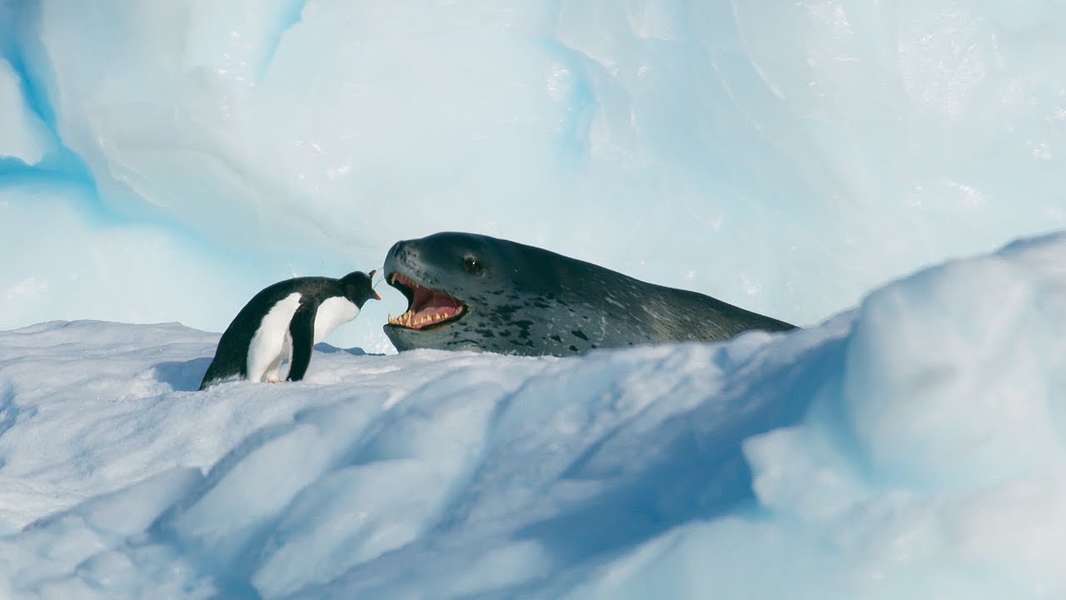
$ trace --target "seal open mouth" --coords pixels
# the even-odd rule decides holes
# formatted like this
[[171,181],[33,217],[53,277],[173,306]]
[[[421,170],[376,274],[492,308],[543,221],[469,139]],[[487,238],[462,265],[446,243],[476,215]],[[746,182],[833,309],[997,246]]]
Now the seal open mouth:
[[408,300],[409,306],[406,312],[397,317],[390,317],[387,324],[417,331],[440,326],[458,319],[467,311],[465,305],[455,298],[441,291],[426,287],[399,273],[392,273],[389,277],[389,283],[400,291]]

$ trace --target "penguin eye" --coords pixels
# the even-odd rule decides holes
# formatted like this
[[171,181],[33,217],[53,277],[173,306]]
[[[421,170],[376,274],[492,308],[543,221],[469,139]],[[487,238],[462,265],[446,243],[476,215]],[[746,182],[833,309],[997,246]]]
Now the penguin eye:
[[475,274],[479,274],[483,269],[481,262],[476,256],[466,256],[463,262],[464,268],[468,273]]

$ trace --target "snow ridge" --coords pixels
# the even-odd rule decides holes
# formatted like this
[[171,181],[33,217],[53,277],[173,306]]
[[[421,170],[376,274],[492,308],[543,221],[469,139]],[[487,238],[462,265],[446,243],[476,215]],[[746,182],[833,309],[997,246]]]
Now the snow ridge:
[[1059,560],[1066,536],[1066,418],[1061,341],[1066,335],[1066,234],[1013,244],[998,253],[929,269],[870,294],[857,311],[789,335],[748,334],[726,344],[647,347],[561,359],[420,351],[384,357],[320,345],[304,383],[277,385],[234,383],[192,393],[216,337],[173,324],[138,326],[96,322],[56,322],[0,333],[0,388],[4,391],[0,477],[7,535],[0,538],[0,591],[11,597],[136,598],[148,592],[179,598],[539,597],[903,598],[1058,598],[1066,591]]

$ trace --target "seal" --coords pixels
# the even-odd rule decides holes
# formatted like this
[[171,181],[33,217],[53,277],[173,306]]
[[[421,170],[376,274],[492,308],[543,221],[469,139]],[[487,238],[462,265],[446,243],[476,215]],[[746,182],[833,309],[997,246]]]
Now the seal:
[[384,332],[399,351],[423,348],[484,351],[506,354],[567,356],[596,349],[660,343],[725,340],[749,330],[783,331],[793,329],[793,325],[743,309],[702,294],[650,284],[593,264],[564,256],[548,250],[482,235],[445,231],[419,239],[396,242],[388,252],[384,268],[386,281],[408,298],[408,310],[384,325]]
[[242,308],[221,337],[212,362],[204,376],[200,389],[225,380],[243,378],[252,381],[276,382],[281,380],[280,371],[282,363],[289,362],[288,381],[302,380],[310,361],[313,345],[323,340],[338,326],[355,318],[365,302],[371,298],[381,299],[372,287],[373,270],[368,274],[357,271],[338,279],[323,277],[301,277],[278,282],[260,291]]

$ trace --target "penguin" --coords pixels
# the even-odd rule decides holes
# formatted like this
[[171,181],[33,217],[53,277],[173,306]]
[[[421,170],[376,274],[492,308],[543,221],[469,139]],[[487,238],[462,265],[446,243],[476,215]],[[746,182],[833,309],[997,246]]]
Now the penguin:
[[242,308],[221,337],[214,357],[200,385],[201,390],[224,380],[241,378],[257,382],[280,382],[280,366],[287,360],[290,364],[287,381],[302,380],[310,361],[313,345],[323,340],[338,326],[355,318],[366,301],[381,298],[371,285],[375,270],[368,274],[357,271],[338,279],[323,277],[300,277],[278,282],[260,291]]

